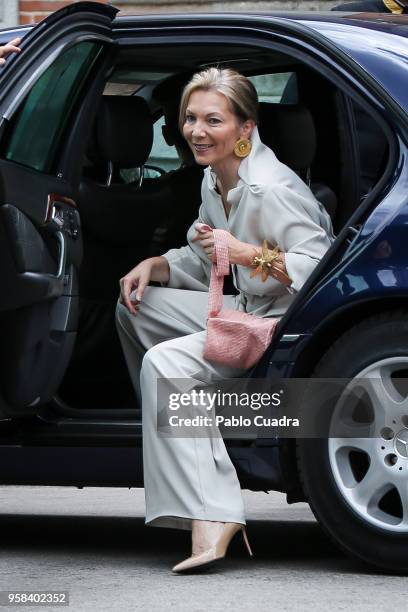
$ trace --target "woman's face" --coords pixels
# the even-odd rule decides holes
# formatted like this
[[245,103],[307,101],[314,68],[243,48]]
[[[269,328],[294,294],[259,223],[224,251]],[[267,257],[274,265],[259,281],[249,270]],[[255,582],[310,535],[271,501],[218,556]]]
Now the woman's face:
[[183,129],[183,134],[193,152],[196,162],[202,165],[209,165],[214,168],[237,158],[234,153],[234,147],[237,140],[242,137],[249,138],[254,124],[251,120],[241,123],[231,109],[227,99],[224,95],[216,91],[195,90],[191,95],[188,101]]

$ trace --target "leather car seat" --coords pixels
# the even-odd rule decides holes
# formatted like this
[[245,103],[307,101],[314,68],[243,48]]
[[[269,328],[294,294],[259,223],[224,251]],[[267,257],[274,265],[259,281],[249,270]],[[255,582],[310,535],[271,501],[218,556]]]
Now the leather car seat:
[[73,358],[61,389],[61,397],[71,405],[76,405],[77,389],[81,387],[81,401],[79,407],[130,407],[135,401],[115,326],[115,310],[119,292],[119,279],[147,255],[159,220],[171,203],[171,193],[166,183],[154,184],[150,180],[125,183],[120,174],[121,169],[142,167],[149,156],[153,141],[153,125],[148,105],[141,97],[104,96],[101,100],[86,155],[88,162],[84,169],[79,188],[78,209],[80,214],[83,245],[83,258],[79,274],[80,317],[77,341]]
[[337,198],[334,192],[329,186],[319,182],[313,182],[311,174],[311,167],[316,154],[317,141],[315,125],[310,111],[304,106],[300,104],[282,104],[261,102],[259,110],[259,132],[262,141],[274,151],[280,161],[288,166],[293,170],[308,184],[318,201],[322,204],[333,219],[336,212]]

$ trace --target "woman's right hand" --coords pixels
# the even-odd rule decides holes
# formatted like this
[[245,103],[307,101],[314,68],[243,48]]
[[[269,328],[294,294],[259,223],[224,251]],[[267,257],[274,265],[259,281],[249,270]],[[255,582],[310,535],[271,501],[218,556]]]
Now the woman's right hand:
[[[151,279],[154,263],[153,258],[144,260],[140,263],[127,274],[119,280],[120,288],[120,293],[119,302],[123,304],[128,309],[131,314],[136,315],[137,313],[137,309],[142,299],[144,291]],[[136,302],[131,301],[130,295],[136,288]]]

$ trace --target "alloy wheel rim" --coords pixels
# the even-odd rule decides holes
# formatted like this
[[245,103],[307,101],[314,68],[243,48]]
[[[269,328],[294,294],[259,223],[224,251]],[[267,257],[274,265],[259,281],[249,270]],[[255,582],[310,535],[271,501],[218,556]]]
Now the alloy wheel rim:
[[[370,437],[359,437],[329,438],[328,445],[330,466],[339,491],[353,511],[370,524],[390,532],[408,533],[408,388],[404,389],[404,382],[408,377],[408,357],[394,357],[375,362],[363,370],[352,379],[347,388],[364,395],[365,402],[370,408],[369,422],[371,433]],[[342,410],[341,398],[334,413]],[[403,379],[398,377],[405,371],[407,372]],[[355,421],[356,431],[361,424]]]

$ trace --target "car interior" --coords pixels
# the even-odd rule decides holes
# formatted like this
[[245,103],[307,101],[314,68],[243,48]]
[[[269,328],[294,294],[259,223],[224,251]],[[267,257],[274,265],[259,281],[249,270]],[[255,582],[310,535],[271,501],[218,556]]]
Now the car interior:
[[[53,403],[61,412],[78,410],[81,415],[99,413],[136,418],[140,415],[115,326],[115,312],[119,291],[119,279],[146,257],[160,255],[170,248],[183,246],[188,228],[196,218],[200,200],[200,187],[203,169],[197,165],[183,142],[177,127],[177,108],[183,86],[194,72],[211,65],[236,69],[251,78],[257,89],[260,101],[259,130],[262,141],[273,149],[279,159],[299,174],[331,216],[335,233],[339,233],[382,176],[387,162],[388,141],[378,121],[321,73],[288,54],[240,44],[190,44],[188,54],[184,45],[167,45],[165,54],[161,45],[125,47],[118,52],[105,80],[103,93],[98,99],[80,167],[77,207],[80,216],[83,254],[79,274],[79,322],[72,355]],[[226,284],[225,292],[235,291],[231,284]]]

